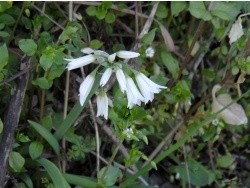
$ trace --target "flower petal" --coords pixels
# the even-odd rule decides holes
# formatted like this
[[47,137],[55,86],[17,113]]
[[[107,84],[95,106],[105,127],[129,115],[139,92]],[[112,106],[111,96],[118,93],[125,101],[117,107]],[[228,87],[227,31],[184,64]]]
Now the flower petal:
[[124,74],[122,70],[123,69],[121,69],[117,67],[116,68],[116,75],[119,85],[120,89],[124,94],[124,91],[127,91],[126,83],[126,79]]
[[100,81],[100,86],[104,86],[108,81],[112,74],[112,72],[113,72],[111,67],[107,68],[103,74],[103,75]]
[[83,49],[80,51],[86,54],[89,54],[94,53],[94,50],[88,47]]
[[126,59],[138,57],[140,54],[136,52],[126,51],[120,51],[115,54],[120,58]]
[[111,63],[113,63],[114,59],[115,61],[116,53],[113,54],[108,56],[108,61]]
[[107,96],[105,92],[102,91],[98,94],[97,99],[97,117],[100,116],[102,116],[103,115],[106,120],[108,117],[108,100]]
[[95,59],[95,56],[94,56],[90,54],[91,55],[87,55],[79,58],[73,59],[64,59],[70,62],[69,63],[66,68],[69,70],[75,69],[89,64],[95,61],[96,57]]
[[89,74],[81,84],[79,89],[80,95],[79,93],[80,99],[80,103],[82,107],[84,103],[85,103],[86,99],[88,96],[93,86],[95,79],[95,75],[94,77],[91,73],[90,76]]

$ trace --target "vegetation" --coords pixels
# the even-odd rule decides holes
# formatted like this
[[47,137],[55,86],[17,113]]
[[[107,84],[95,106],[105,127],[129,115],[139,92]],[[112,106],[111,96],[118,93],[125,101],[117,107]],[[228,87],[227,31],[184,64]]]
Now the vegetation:
[[[250,117],[249,93],[250,53],[249,20],[250,4],[246,2],[100,2],[22,2],[0,1],[0,103],[2,107],[0,111],[0,187],[51,187],[62,188],[79,186],[87,188],[104,187],[140,188],[157,186],[162,187],[248,187],[250,183],[249,175],[249,138],[248,117]],[[78,62],[85,63],[79,66],[74,65],[80,57],[85,57]],[[104,109],[109,102],[108,113]],[[140,93],[133,96],[135,89]],[[79,92],[80,83],[84,84]]]

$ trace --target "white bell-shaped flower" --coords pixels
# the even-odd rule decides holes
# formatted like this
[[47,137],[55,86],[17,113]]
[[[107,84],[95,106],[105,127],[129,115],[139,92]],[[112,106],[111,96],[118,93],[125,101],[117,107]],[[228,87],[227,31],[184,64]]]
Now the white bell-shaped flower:
[[138,57],[140,54],[136,52],[126,51],[120,51],[115,54],[120,58],[126,59]]
[[123,69],[121,69],[118,67],[116,67],[116,72],[115,70],[117,81],[118,79],[119,86],[121,91],[124,93],[124,91],[127,91],[126,80],[125,76],[122,70]]
[[66,68],[69,70],[75,69],[89,64],[95,61],[96,59],[96,57],[94,55],[90,54],[91,55],[87,55],[79,58],[71,59],[64,59],[70,62],[69,63]]
[[103,90],[103,88],[99,94],[98,93],[97,100],[97,117],[100,116],[104,116],[105,119],[109,118],[108,117],[108,99],[107,95]]
[[100,81],[100,86],[104,86],[108,81],[111,76],[113,71],[112,68],[113,67],[108,67],[110,68],[107,68],[104,72]]
[[128,105],[127,107],[131,109],[135,104],[140,105],[141,105],[141,101],[144,102],[145,102],[145,99],[141,94],[137,88],[132,78],[127,76],[126,81],[127,87],[127,91]]
[[95,79],[95,71],[93,72],[87,76],[80,86],[79,90],[80,94],[79,93],[80,99],[80,103],[82,107],[84,103],[85,103],[86,99],[88,96],[93,86]]
[[168,87],[162,86],[157,84],[152,81],[142,73],[137,73],[135,77],[136,80],[141,93],[142,93],[143,97],[144,96],[146,104],[148,101],[152,101],[154,98],[154,93],[158,93],[162,90],[160,89],[165,89]]

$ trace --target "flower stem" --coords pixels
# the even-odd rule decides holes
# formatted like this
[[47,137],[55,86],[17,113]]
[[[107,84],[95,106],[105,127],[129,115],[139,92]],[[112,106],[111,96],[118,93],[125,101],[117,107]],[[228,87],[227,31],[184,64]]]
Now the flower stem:
[[105,177],[107,173],[108,169],[113,161],[119,149],[121,144],[122,144],[123,140],[122,141],[120,140],[117,145],[108,163],[103,174],[102,175],[101,180],[102,182]]

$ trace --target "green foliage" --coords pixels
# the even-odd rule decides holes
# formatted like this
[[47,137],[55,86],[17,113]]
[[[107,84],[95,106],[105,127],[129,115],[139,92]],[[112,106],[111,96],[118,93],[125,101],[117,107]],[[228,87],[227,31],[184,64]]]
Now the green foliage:
[[19,154],[21,153],[15,152],[10,152],[9,157],[9,165],[15,173],[16,172],[22,172],[23,170],[24,165],[25,161],[25,159]]
[[211,20],[212,18],[211,14],[207,11],[205,6],[204,3],[205,2],[195,2],[191,1],[189,6],[189,10],[191,15],[197,18],[202,19],[206,21]]
[[184,10],[187,6],[187,2],[182,1],[184,2],[178,1],[174,1],[172,2],[171,3],[171,14],[174,16],[178,16],[178,14]]
[[35,54],[37,49],[37,44],[33,41],[35,40],[29,39],[21,39],[19,42],[19,47],[26,55],[31,56]]
[[106,176],[102,180],[101,178],[104,172],[106,167],[104,167],[99,171],[98,176],[98,184],[103,186],[106,187],[114,185],[117,180],[117,179],[122,177],[122,173],[120,169],[118,167],[110,166],[108,169]]
[[150,32],[146,34],[141,38],[142,42],[148,45],[152,43],[155,37],[155,33],[157,29],[156,27],[154,30],[153,28]]
[[235,160],[235,158],[233,156],[229,155],[225,155],[221,156],[218,158],[217,159],[216,165],[219,167],[224,168],[229,168]]
[[29,153],[32,159],[35,159],[39,157],[40,156],[42,152],[44,147],[43,144],[37,141],[33,141],[35,142],[31,142],[29,148]]

